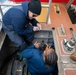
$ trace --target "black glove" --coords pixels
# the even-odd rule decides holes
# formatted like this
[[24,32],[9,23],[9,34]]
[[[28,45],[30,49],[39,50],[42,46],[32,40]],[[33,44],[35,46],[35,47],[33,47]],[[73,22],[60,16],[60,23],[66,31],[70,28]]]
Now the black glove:
[[22,61],[23,59],[23,58],[20,54],[20,52],[17,52],[17,60]]

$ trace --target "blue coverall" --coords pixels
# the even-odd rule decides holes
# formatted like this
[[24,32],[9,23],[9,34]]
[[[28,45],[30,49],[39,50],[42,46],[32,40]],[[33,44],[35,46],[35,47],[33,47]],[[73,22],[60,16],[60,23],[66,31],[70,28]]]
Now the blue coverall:
[[51,73],[56,73],[53,75],[58,75],[58,72],[57,63],[54,64],[50,67],[52,68],[47,68],[45,63],[43,59],[43,51],[38,49],[33,46],[35,45],[32,45],[23,51],[22,52],[21,54],[20,52],[20,57],[26,58],[27,60],[27,67],[29,71],[31,74],[32,75],[49,75]]
[[27,43],[33,41],[34,37],[34,33],[33,28],[29,23],[30,23],[34,26],[36,26],[38,22],[36,19],[34,19],[30,20],[28,14],[28,6],[29,2],[23,2],[21,5],[17,6],[15,6],[9,9],[4,15],[2,19],[3,21],[3,25],[2,25],[4,30],[10,39],[15,45],[15,46],[20,48],[20,50],[22,50],[26,48],[27,47]]

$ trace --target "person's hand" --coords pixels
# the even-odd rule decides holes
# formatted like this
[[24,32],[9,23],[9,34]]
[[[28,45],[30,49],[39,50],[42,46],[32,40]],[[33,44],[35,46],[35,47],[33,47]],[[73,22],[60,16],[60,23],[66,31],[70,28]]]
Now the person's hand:
[[39,27],[35,26],[33,27],[33,31],[39,31],[40,30]]
[[51,49],[50,45],[49,44],[45,44],[48,46],[46,46],[46,50]]
[[37,23],[37,25],[40,31],[42,28],[40,23],[39,23]]
[[41,26],[41,24],[39,23],[36,24],[38,25],[33,27],[33,31],[38,31],[42,29]]
[[35,42],[34,45],[36,48],[39,48],[39,43]]

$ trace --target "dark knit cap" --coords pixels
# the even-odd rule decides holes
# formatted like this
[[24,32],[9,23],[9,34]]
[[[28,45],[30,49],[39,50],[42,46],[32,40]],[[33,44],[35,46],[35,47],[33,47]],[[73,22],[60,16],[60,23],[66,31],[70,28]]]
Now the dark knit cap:
[[31,1],[28,6],[28,9],[32,12],[38,15],[40,15],[41,11],[41,4],[39,0],[31,0]]

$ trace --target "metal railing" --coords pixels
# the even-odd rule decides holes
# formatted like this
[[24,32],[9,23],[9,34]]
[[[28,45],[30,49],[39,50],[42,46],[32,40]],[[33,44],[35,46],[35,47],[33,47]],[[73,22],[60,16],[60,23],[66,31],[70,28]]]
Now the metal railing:
[[[46,25],[48,22],[48,20],[50,12],[50,8],[52,1],[53,0],[49,0],[49,1],[48,5],[41,5],[43,9],[44,8],[48,8],[48,11],[46,17]],[[4,4],[0,3],[0,11],[2,16],[3,16],[3,12],[1,6],[13,6],[22,5],[20,4]]]
[[75,0],[69,0],[67,4],[65,6],[66,10],[67,8],[67,11],[70,6],[74,1]]

